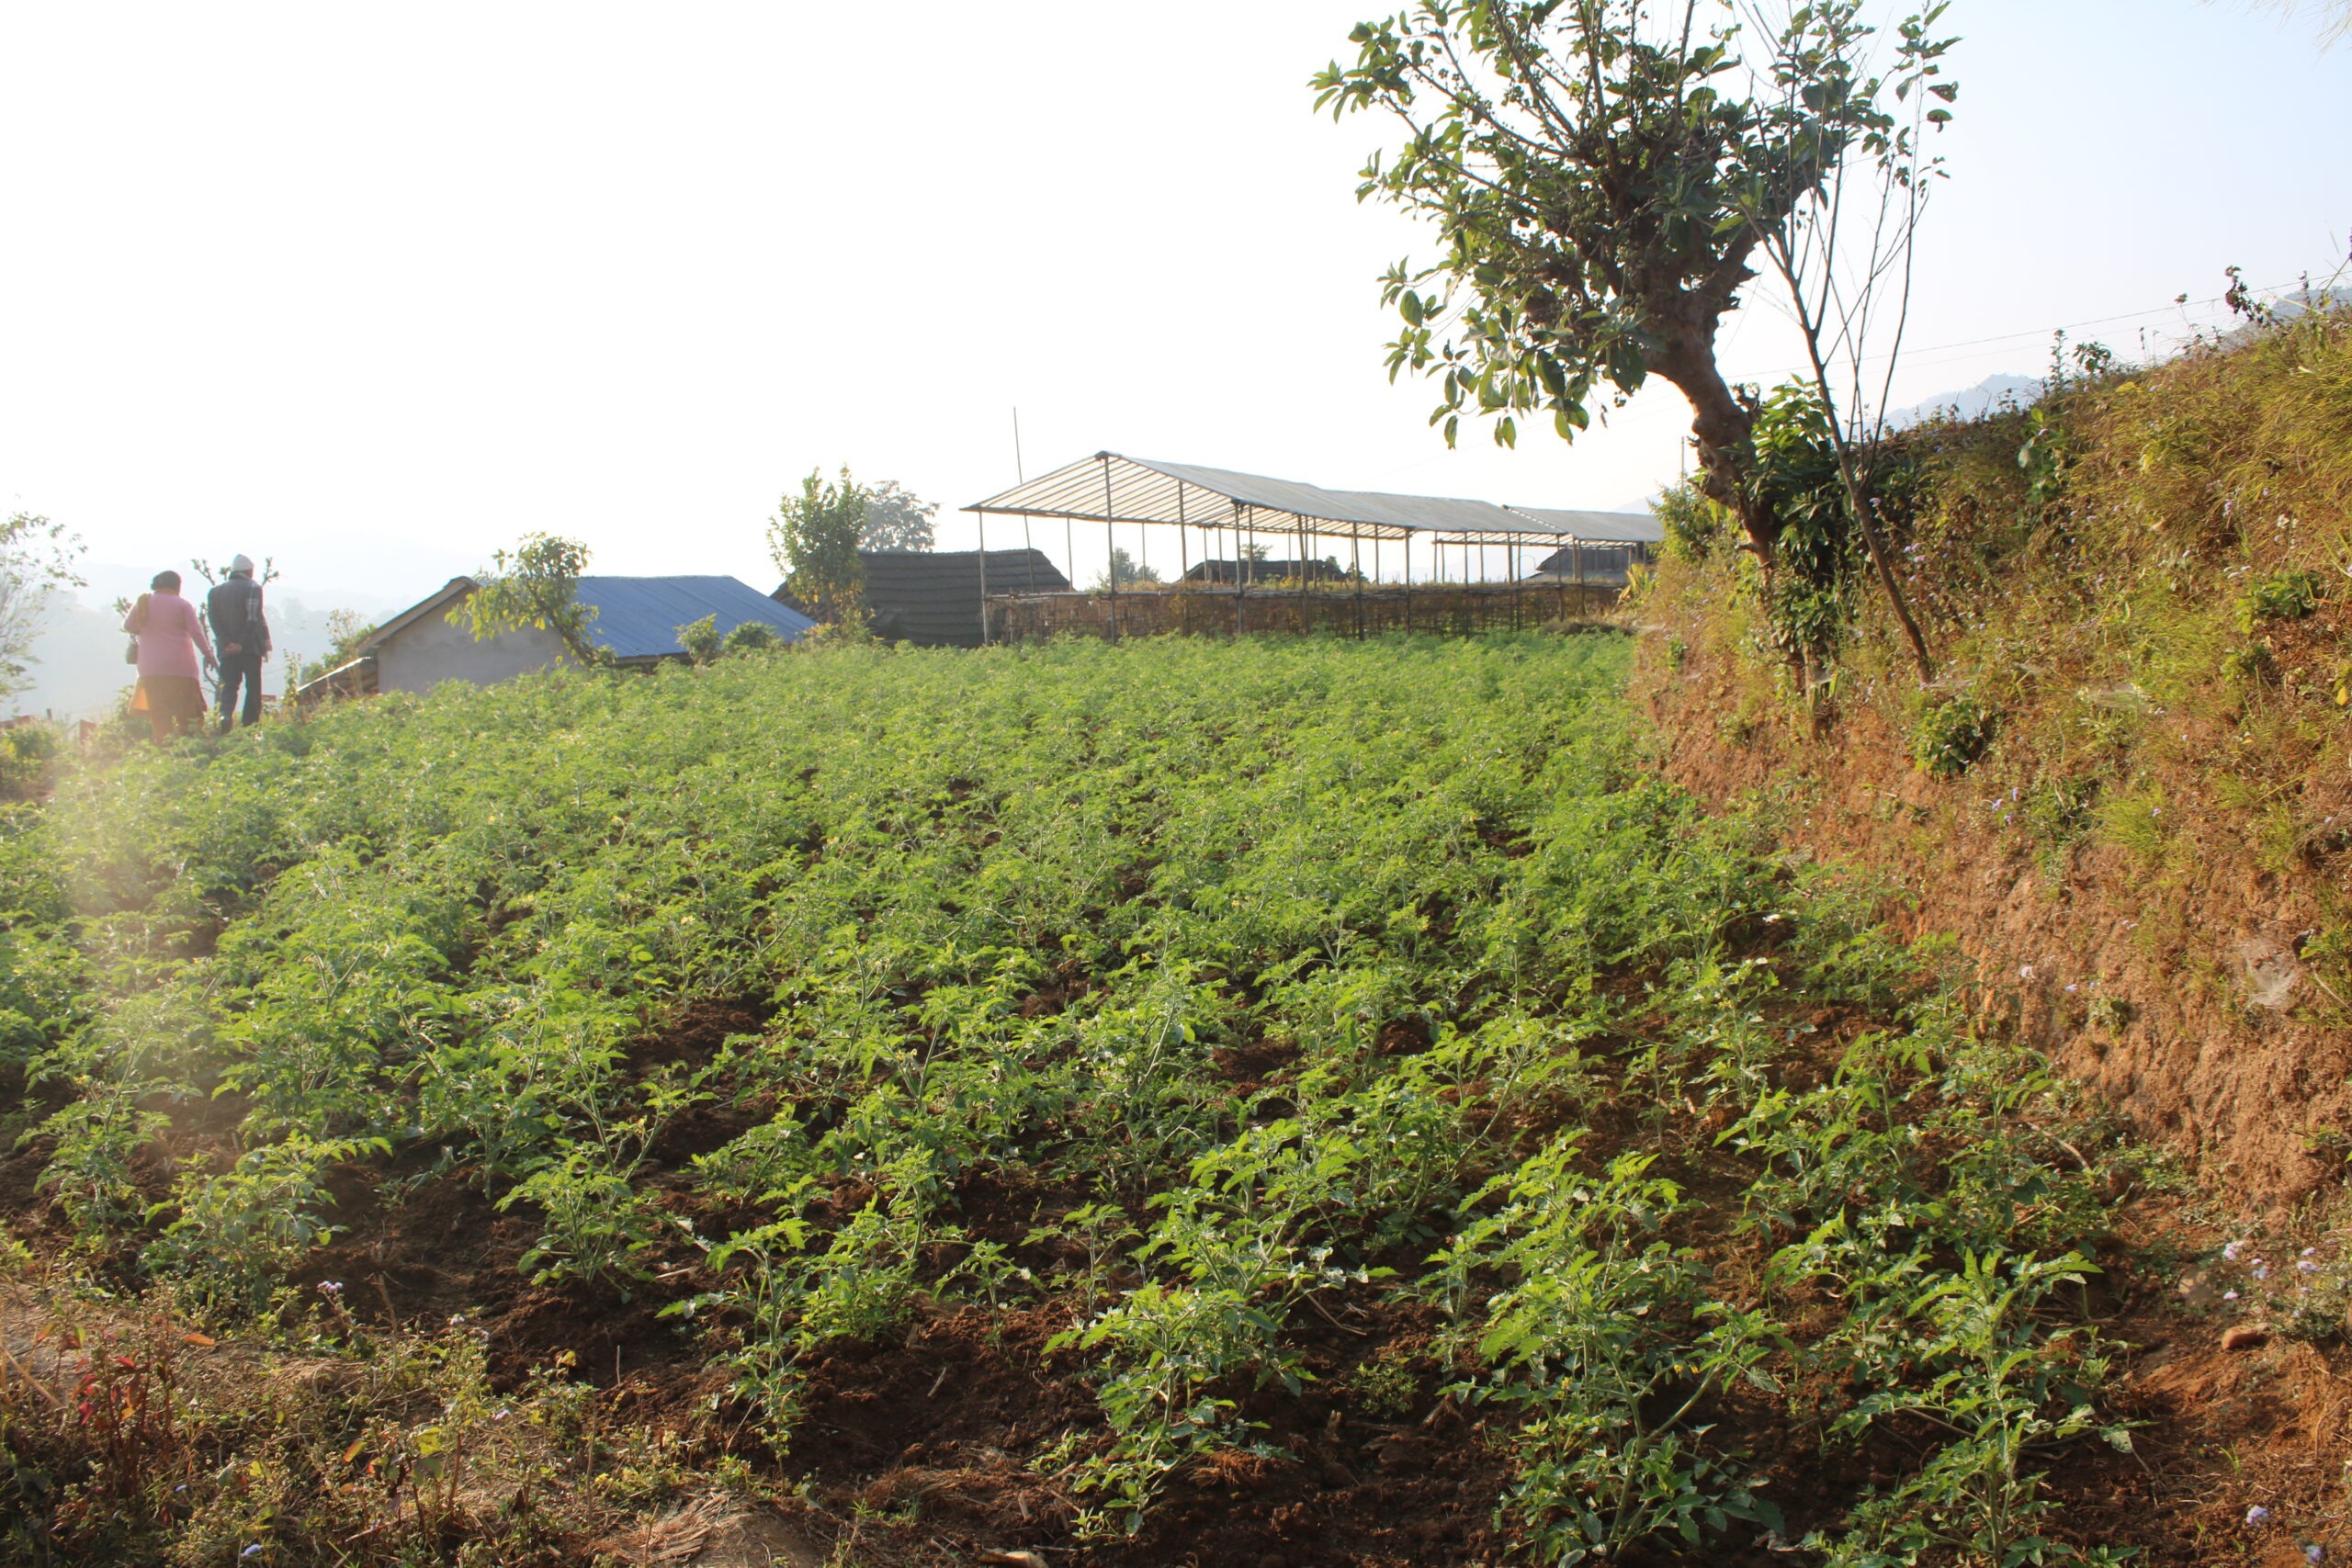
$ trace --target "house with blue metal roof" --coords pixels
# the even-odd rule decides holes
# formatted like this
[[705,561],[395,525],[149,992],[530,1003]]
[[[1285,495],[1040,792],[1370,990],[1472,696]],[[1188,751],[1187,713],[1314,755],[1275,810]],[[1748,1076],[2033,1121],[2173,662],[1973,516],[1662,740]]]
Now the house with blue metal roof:
[[[450,679],[483,685],[562,662],[567,655],[556,633],[537,628],[505,632],[483,641],[448,619],[449,612],[479,586],[472,577],[457,577],[431,596],[383,622],[358,646],[359,658],[307,686],[297,697],[384,691],[425,692]],[[810,618],[730,576],[628,577],[584,575],[576,581],[575,599],[596,612],[588,627],[590,637],[621,666],[641,668],[686,656],[677,630],[709,616],[722,637],[746,623],[766,626],[782,644],[796,641],[816,625]]]

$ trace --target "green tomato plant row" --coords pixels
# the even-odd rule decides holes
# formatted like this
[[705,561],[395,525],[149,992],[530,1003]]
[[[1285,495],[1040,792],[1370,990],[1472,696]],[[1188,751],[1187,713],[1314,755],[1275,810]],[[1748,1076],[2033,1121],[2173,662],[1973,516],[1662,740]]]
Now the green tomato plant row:
[[[2093,1269],[2076,1244],[2102,1229],[2111,1147],[2036,1060],[1973,1031],[1927,956],[1874,931],[1850,886],[1778,853],[1759,819],[1713,817],[1642,772],[1619,642],[1532,636],[1485,640],[1079,643],[970,655],[850,649],[739,658],[649,679],[564,674],[369,703],[93,772],[0,823],[0,1042],[49,1100],[46,1185],[85,1243],[230,1314],[261,1310],[337,1227],[328,1173],[430,1151],[542,1232],[519,1266],[543,1284],[636,1291],[659,1251],[699,1247],[703,1290],[673,1307],[787,1445],[808,1355],[840,1338],[888,1339],[927,1298],[1055,1309],[1100,1401],[1100,1425],[1068,1438],[1093,1529],[1134,1529],[1175,1472],[1217,1450],[1268,1447],[1261,1394],[1306,1386],[1305,1314],[1435,1310],[1446,1394],[1510,1436],[1504,1524],[1542,1562],[1608,1561],[1640,1540],[1803,1539],[1814,1560],[1852,1564],[2099,1560],[2050,1539],[2037,1462],[2073,1441],[2130,1442],[2100,1412],[2101,1348],[2072,1309]],[[1893,1422],[1926,1457],[1836,1506],[1771,1495],[1751,1431],[1860,1444]],[[761,1107],[748,1131],[691,1162],[688,1198],[646,1179],[661,1130],[692,1106]],[[1064,1196],[1023,1248],[972,1234],[961,1198],[990,1176]],[[631,1051],[714,1005],[766,1021],[687,1059],[639,1069]],[[141,1161],[199,1121],[209,1132],[160,1199]],[[1806,1021],[1825,1007],[1870,1023],[1835,1043]]]

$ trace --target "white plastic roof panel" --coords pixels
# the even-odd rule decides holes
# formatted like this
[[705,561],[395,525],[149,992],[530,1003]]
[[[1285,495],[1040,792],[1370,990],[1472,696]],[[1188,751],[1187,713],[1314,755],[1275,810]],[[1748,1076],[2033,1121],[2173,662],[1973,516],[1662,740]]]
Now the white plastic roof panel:
[[[1400,538],[1443,530],[1509,530],[1524,525],[1510,512],[1491,503],[1472,500],[1328,490],[1310,484],[1197,466],[1134,458],[1104,451],[963,509],[968,512],[1099,521],[1223,526],[1236,523],[1273,533],[1305,525],[1311,533],[1376,538]],[[1294,521],[1270,522],[1264,513]]]
[[1508,509],[1540,525],[1544,531],[1563,539],[1572,538],[1589,542],[1637,543],[1656,544],[1663,541],[1663,525],[1654,514],[1557,510],[1514,506]]

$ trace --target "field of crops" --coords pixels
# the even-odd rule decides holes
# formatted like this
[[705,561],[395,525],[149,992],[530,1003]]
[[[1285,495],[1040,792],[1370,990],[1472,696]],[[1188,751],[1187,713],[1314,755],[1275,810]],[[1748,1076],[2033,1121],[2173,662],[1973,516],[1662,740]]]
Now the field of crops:
[[[2053,1508],[2041,1472],[2126,1463],[2094,1328],[2119,1275],[2090,1267],[2132,1155],[2014,1049],[1978,1036],[1925,959],[1866,928],[1863,898],[1743,818],[1711,819],[1639,770],[1613,637],[1060,644],[975,656],[862,649],[744,657],[648,679],[569,676],[345,706],[313,719],[94,766],[7,819],[5,1032],[22,1149],[0,1174],[43,1310],[133,1340],[102,1443],[25,1403],[6,1406],[7,1529],[63,1562],[149,1549],[186,1562],[582,1562],[587,1540],[718,1487],[786,1504],[838,1562],[969,1561],[978,1548],[1104,1562],[2005,1562],[2097,1560],[2114,1518]],[[209,1395],[187,1348],[169,1377],[153,1314],[313,1369],[300,1395]]]

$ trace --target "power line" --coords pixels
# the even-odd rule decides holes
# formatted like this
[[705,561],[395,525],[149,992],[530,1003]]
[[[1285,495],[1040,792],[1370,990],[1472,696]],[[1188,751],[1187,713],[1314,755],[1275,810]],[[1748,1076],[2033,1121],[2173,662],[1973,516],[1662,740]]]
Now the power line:
[[[2194,301],[2179,299],[2164,305],[2138,311],[1966,341],[1904,349],[1905,355],[1928,354],[2007,342],[2016,339],[2035,337],[2162,314],[2177,310],[2200,309],[2223,302],[2227,296],[2216,296],[2210,299]],[[2265,287],[2251,292],[2269,294],[2284,289],[2288,284]],[[1884,355],[1866,356],[1871,359],[1884,358]]]

